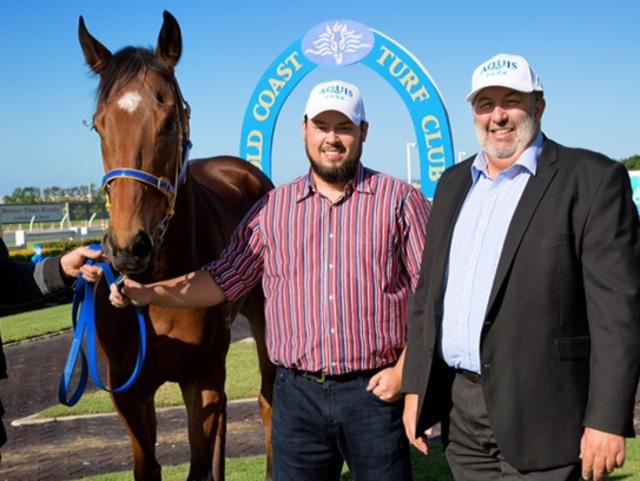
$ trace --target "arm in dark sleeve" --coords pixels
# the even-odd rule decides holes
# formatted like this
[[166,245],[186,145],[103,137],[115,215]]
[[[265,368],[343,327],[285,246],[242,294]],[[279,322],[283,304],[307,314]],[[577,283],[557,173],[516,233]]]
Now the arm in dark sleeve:
[[29,262],[15,262],[10,256],[4,243],[0,238],[0,305],[15,305],[33,300],[65,287],[66,283],[60,270],[59,257],[48,258],[35,266]]
[[640,368],[640,252],[638,214],[632,199],[628,175],[622,164],[614,163],[604,174],[588,215],[582,243],[582,260],[587,312],[591,342],[589,392],[584,425],[610,433],[633,436],[633,417],[634,401]]
[[[429,217],[424,248],[421,258],[421,265],[417,285],[414,292],[410,297],[408,315],[408,328],[406,354],[403,371],[402,382],[402,393],[415,393],[423,395],[426,388],[426,370],[431,355],[428,351],[434,346],[426,346],[429,330],[427,325],[429,317],[433,317],[433,313],[428,311],[435,303],[435,299],[430,299],[430,296],[434,295],[432,287],[433,279],[433,265],[437,255],[436,246],[442,233],[438,227],[442,225],[442,192],[446,192],[446,184],[450,173],[445,172],[438,183]],[[431,326],[432,332],[435,327]]]
[[421,273],[415,293],[410,294],[410,298],[408,322],[408,330],[405,361],[403,367],[401,391],[405,393],[423,394],[423,383],[419,375],[424,371],[423,367],[425,354],[422,342],[424,338],[424,319],[423,315],[424,309],[424,300],[426,296],[427,283],[425,279],[425,270],[423,269]]

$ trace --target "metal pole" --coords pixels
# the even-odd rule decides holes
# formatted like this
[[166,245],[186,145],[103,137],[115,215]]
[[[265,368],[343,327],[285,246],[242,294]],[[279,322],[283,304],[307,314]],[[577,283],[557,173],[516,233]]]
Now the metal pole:
[[417,144],[413,142],[407,142],[406,145],[406,155],[407,169],[407,173],[408,183],[412,184],[413,179],[412,178],[411,158],[411,154],[410,149],[412,148],[416,148]]
[[[88,186],[88,201],[91,202],[93,196],[92,193],[91,179],[90,158],[90,136],[87,139],[87,163],[88,183],[87,188]],[[93,127],[92,123],[85,121],[87,120],[81,120],[84,126],[90,129]]]

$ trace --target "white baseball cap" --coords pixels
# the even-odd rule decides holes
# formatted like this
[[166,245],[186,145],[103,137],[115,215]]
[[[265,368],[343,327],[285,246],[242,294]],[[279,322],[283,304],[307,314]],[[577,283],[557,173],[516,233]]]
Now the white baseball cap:
[[305,109],[304,115],[311,119],[323,112],[332,110],[340,112],[346,116],[356,125],[360,125],[361,122],[366,120],[363,102],[361,94],[359,90],[355,85],[339,80],[324,82],[317,85],[310,92]]
[[479,65],[474,71],[472,77],[472,88],[466,99],[472,104],[477,93],[484,88],[497,86],[510,88],[517,91],[529,93],[535,91],[543,92],[543,87],[538,76],[530,66],[525,58],[521,56],[503,53],[495,56]]

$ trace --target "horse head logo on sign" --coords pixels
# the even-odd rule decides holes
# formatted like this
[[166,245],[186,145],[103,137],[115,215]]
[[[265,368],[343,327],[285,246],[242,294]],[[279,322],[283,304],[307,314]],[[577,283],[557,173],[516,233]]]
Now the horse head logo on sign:
[[245,158],[271,176],[271,158],[273,135],[277,118],[284,103],[297,84],[311,71],[318,66],[341,67],[359,62],[371,68],[385,79],[396,91],[404,102],[411,116],[420,156],[421,189],[426,197],[433,198],[437,181],[446,168],[454,163],[453,145],[447,113],[441,95],[426,69],[409,51],[389,37],[358,22],[346,20],[333,20],[317,25],[281,53],[264,73],[250,98],[243,122],[240,147],[240,157]]
[[328,23],[319,25],[308,32],[304,37],[302,43],[303,52],[308,59],[319,65],[340,66],[358,62],[370,52],[374,44],[374,38],[370,30],[363,25],[355,22],[345,21],[336,21],[332,24]]

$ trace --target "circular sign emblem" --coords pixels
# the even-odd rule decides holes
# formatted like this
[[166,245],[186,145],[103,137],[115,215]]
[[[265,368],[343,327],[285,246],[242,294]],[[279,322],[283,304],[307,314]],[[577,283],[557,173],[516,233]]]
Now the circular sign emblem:
[[302,43],[302,50],[305,57],[314,63],[322,66],[337,67],[344,66],[356,63],[368,55],[374,45],[374,38],[370,29],[361,23],[347,20],[335,20],[320,24],[310,30],[304,37]]

